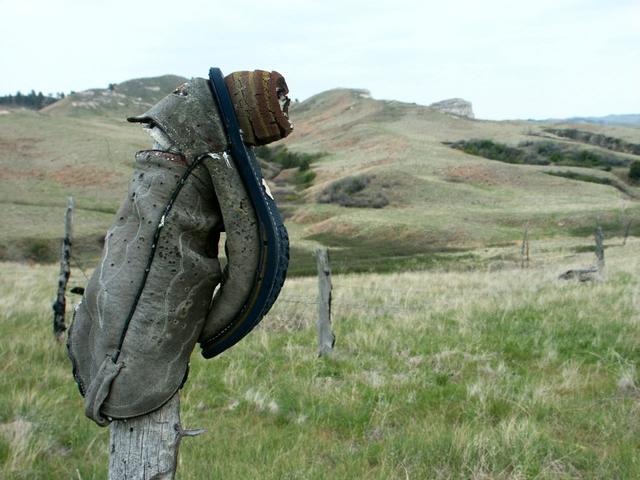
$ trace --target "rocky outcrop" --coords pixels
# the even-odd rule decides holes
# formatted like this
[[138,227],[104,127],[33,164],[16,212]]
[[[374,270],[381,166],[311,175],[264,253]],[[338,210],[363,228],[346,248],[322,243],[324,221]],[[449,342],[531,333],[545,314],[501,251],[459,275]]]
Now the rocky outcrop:
[[444,113],[471,118],[475,118],[472,107],[472,103],[460,98],[452,98],[433,103],[429,107]]

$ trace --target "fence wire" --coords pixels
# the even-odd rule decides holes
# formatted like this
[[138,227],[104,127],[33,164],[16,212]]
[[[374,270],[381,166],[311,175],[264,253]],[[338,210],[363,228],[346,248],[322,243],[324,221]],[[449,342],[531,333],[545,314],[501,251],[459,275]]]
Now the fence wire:
[[[422,303],[418,305],[412,306],[395,303],[384,303],[379,305],[341,301],[332,299],[331,304],[331,309],[339,309],[365,311],[392,311],[412,313],[424,313],[428,307],[428,303]],[[281,297],[276,302],[310,306],[317,306],[321,303],[311,297]]]

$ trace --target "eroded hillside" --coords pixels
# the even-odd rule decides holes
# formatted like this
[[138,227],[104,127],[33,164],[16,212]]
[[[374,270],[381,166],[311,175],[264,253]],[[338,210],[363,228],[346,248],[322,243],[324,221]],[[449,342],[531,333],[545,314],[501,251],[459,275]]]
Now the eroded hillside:
[[[625,167],[609,171],[579,166],[535,165],[510,164],[473,155],[451,148],[450,143],[472,139],[487,139],[516,147],[523,144],[552,143],[559,146],[573,142],[546,132],[543,126],[526,122],[497,122],[477,120],[444,114],[424,106],[372,99],[362,90],[334,90],[316,96],[296,106],[291,112],[297,129],[285,142],[290,149],[310,152],[321,151],[328,153],[314,165],[317,175],[315,183],[306,193],[306,202],[292,219],[304,227],[304,235],[338,245],[351,245],[354,241],[393,246],[405,250],[444,249],[454,247],[465,248],[517,239],[525,222],[545,235],[571,235],[597,221],[614,223],[624,207],[626,215],[635,214],[637,189],[627,181]],[[371,198],[386,197],[389,203],[383,208],[350,208],[318,202],[334,185],[346,177],[367,179],[360,195],[369,190]],[[560,171],[586,174],[610,180],[611,185],[569,179],[549,174]],[[640,130],[608,127],[601,132],[636,143],[640,140]],[[634,155],[620,155],[598,146],[581,144],[580,148],[622,158],[621,162],[640,158]],[[626,192],[614,187],[618,183],[624,183]]]
[[[608,236],[617,235],[629,219],[638,218],[638,189],[627,177],[627,164],[640,157],[556,135],[544,123],[485,121],[447,114],[426,106],[373,99],[366,90],[339,89],[322,93],[292,106],[291,115],[296,130],[282,143],[290,152],[312,154],[304,172],[284,166],[265,167],[286,210],[293,243],[293,272],[311,272],[312,260],[308,253],[319,243],[334,245],[338,264],[346,267],[362,264],[364,269],[377,268],[372,259],[420,259],[412,264],[416,269],[429,264],[435,254],[493,245],[509,245],[518,239],[525,223],[534,237],[588,235],[597,221],[605,227]],[[126,190],[135,151],[150,144],[139,126],[125,123],[124,116],[140,113],[185,79],[175,76],[141,79],[72,95],[40,112],[14,111],[0,116],[0,198],[6,218],[1,229],[0,257],[55,261],[66,196],[74,196],[77,205],[76,222],[77,250],[95,258],[101,247],[101,238]],[[563,149],[580,149],[620,159],[620,165],[609,168],[587,165],[505,163],[452,148],[452,143],[484,139],[516,150],[526,144],[549,143]],[[578,128],[631,144],[640,144],[640,129],[583,125]]]

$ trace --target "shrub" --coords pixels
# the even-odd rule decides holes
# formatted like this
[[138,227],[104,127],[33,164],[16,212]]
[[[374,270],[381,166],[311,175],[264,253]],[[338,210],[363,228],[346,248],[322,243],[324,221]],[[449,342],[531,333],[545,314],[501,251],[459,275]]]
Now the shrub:
[[640,178],[640,161],[636,160],[631,163],[629,169],[629,178],[635,181],[639,180]]
[[287,149],[284,145],[281,145],[271,148],[267,146],[260,146],[255,148],[254,151],[257,156],[268,162],[275,163],[285,169],[298,167],[300,171],[309,170],[311,162],[312,162],[324,156],[324,153],[312,153],[314,154],[292,152]]
[[56,260],[56,251],[55,246],[57,242],[55,239],[36,238],[23,238],[18,241],[16,245],[23,259],[36,262],[51,262]]
[[389,202],[387,198],[382,192],[376,191],[372,191],[367,189],[370,183],[371,177],[364,175],[357,175],[343,178],[332,183],[321,192],[318,198],[318,203],[330,203],[339,204],[340,206],[358,208],[384,208]]
[[304,170],[300,169],[296,176],[296,183],[303,186],[305,188],[310,187],[313,182],[316,176],[316,174],[313,170],[307,169]]
[[569,166],[577,166],[591,168],[599,168],[624,166],[629,163],[629,159],[612,154],[603,153],[593,150],[579,149],[573,146],[550,141],[533,142],[529,141],[521,142],[517,148],[485,139],[475,140],[460,141],[446,144],[452,147],[473,155],[481,156],[488,159],[517,164],[547,165],[551,164]]
[[611,150],[625,153],[640,154],[640,144],[636,144],[625,141],[621,139],[591,132],[579,130],[571,128],[567,129],[547,128],[543,130],[549,133],[581,142],[602,147]]
[[615,186],[610,178],[604,177],[593,176],[575,172],[568,171],[564,172],[558,172],[545,172],[546,174],[554,176],[562,177],[574,180],[600,184],[606,185],[610,185]]
[[524,151],[520,149],[486,139],[473,139],[475,140],[461,141],[450,144],[451,147],[461,150],[469,154],[479,156],[493,160],[502,161],[508,163],[524,163],[526,155]]

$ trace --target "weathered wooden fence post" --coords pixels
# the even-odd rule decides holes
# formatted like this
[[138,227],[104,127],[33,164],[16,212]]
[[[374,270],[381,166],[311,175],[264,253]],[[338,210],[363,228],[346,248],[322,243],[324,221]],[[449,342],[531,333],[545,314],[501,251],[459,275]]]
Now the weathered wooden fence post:
[[521,245],[521,268],[528,268],[529,264],[529,250],[528,227],[528,223],[524,229],[522,242]]
[[318,323],[319,356],[323,356],[332,352],[335,341],[335,336],[331,329],[331,302],[332,288],[328,252],[326,248],[321,248],[316,250],[317,267],[319,284]]
[[61,253],[60,268],[60,273],[58,283],[57,297],[53,305],[54,316],[53,323],[53,332],[56,339],[60,340],[66,330],[65,320],[66,304],[65,292],[70,275],[70,262],[72,243],[72,230],[74,203],[73,198],[69,196],[65,216],[65,227]]
[[622,241],[622,246],[625,246],[629,235],[632,222],[632,221],[633,220],[629,219],[625,226],[623,242]]
[[598,226],[595,233],[595,253],[597,260],[596,266],[598,274],[602,276],[604,269],[605,265],[604,252],[604,237],[602,229],[600,226]]
[[204,432],[204,430],[183,430],[180,421],[180,410],[179,391],[166,404],[159,409],[146,415],[126,420],[113,420],[110,425],[110,441],[109,480],[168,480],[173,479],[176,473],[178,454],[181,438],[187,436],[194,436]]

